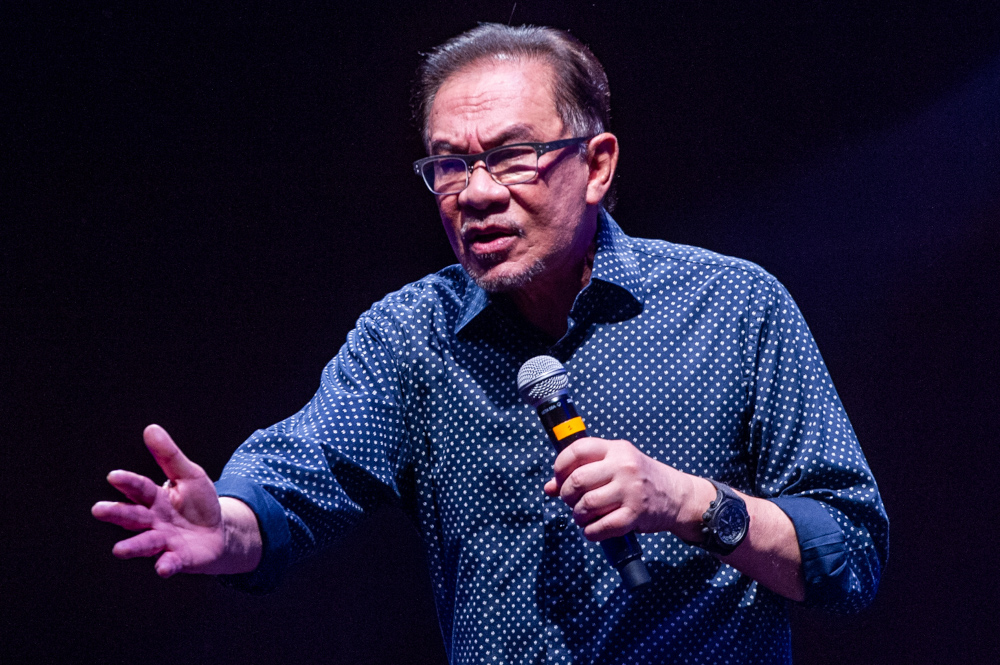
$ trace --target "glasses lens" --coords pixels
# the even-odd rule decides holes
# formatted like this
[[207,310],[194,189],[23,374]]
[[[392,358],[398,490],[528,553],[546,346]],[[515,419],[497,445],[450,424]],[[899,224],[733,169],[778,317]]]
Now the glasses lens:
[[537,173],[538,156],[533,148],[522,146],[497,151],[489,155],[487,163],[488,169],[496,181],[501,184],[508,185],[526,182],[534,178]]
[[438,194],[444,194],[458,192],[464,189],[466,185],[467,166],[461,159],[443,158],[430,161],[423,166],[422,173],[425,181],[432,191]]

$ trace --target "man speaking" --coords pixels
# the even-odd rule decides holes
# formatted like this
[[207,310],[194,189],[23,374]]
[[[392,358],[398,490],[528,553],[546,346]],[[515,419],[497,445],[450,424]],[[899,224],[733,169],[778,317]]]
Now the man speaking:
[[[484,24],[447,42],[428,55],[419,72],[416,107],[429,156],[413,164],[436,199],[444,229],[459,262],[387,296],[363,315],[321,377],[319,391],[299,413],[251,437],[235,453],[215,485],[155,424],[144,431],[146,444],[168,477],[164,486],[127,471],[113,471],[108,479],[131,503],[99,502],[94,516],[140,533],[114,545],[118,557],[156,556],[157,574],[212,573],[240,589],[267,591],[286,568],[331,542],[382,501],[397,498],[415,521],[425,547],[446,651],[452,663],[783,663],[791,660],[788,608],[791,600],[836,611],[857,611],[872,600],[887,556],[887,520],[876,485],[807,326],[786,290],[761,267],[700,249],[626,236],[604,206],[618,161],[618,139],[607,131],[610,93],[602,67],[584,45],[557,29]],[[517,371],[539,355],[563,366],[587,434],[556,451],[533,408],[518,395]],[[596,542],[636,533],[650,581],[628,589]]]

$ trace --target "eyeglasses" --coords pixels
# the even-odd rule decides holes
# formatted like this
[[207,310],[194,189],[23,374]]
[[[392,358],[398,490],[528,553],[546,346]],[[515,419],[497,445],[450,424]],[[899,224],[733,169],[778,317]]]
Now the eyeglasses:
[[415,173],[421,175],[426,185],[434,194],[443,195],[459,193],[467,187],[476,164],[482,161],[495,183],[506,186],[531,182],[538,174],[538,160],[541,155],[572,145],[589,141],[593,136],[563,139],[545,143],[532,142],[503,145],[478,154],[466,155],[454,154],[429,156],[413,163]]

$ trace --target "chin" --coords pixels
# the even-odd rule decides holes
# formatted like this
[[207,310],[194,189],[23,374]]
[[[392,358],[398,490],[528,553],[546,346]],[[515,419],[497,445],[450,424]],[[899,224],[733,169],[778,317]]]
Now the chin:
[[538,260],[527,266],[507,266],[502,263],[490,265],[489,256],[483,258],[487,268],[468,260],[461,263],[468,274],[478,286],[488,293],[504,293],[519,290],[525,287],[538,275],[544,270],[544,264],[542,260]]

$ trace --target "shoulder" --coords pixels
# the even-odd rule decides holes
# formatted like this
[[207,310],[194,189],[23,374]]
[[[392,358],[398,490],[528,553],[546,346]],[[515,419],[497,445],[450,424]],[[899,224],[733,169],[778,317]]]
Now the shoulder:
[[628,237],[627,242],[645,277],[646,287],[653,288],[665,283],[676,285],[686,284],[695,288],[712,283],[720,282],[739,286],[759,294],[777,295],[785,290],[773,275],[757,264],[747,260],[722,254],[702,248],[654,239]]
[[455,322],[460,316],[472,283],[463,269],[458,265],[451,265],[387,295],[373,305],[359,317],[359,322],[369,321],[381,326],[401,328],[437,327]]

